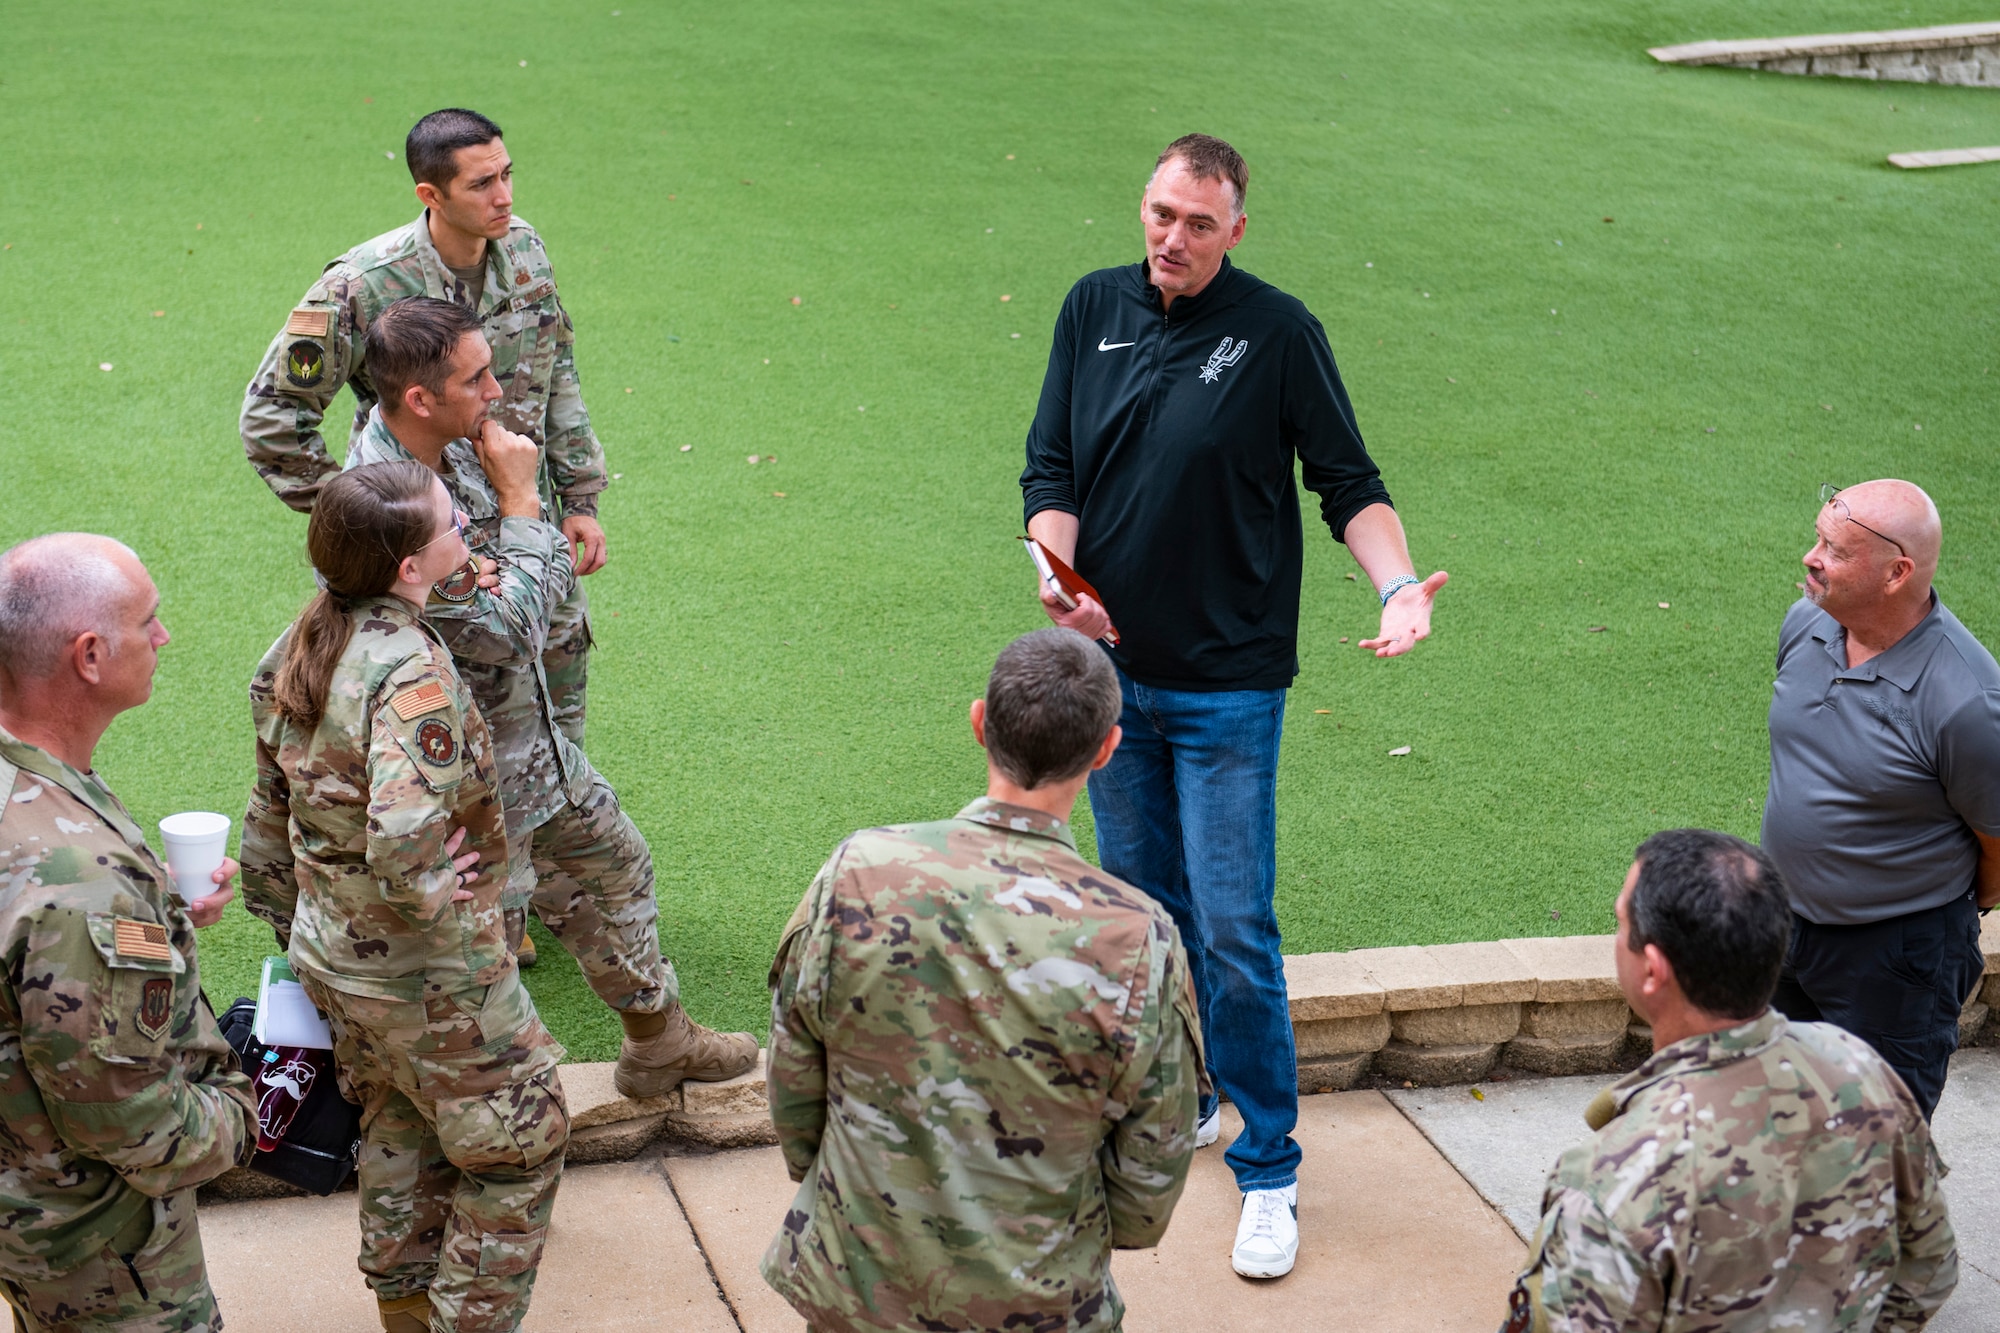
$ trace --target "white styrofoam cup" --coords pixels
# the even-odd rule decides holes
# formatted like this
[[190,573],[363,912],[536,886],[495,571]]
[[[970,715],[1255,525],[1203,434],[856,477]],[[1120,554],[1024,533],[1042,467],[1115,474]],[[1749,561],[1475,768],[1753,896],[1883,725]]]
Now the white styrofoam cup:
[[177,892],[184,902],[203,897],[217,890],[210,878],[224,861],[231,824],[229,816],[209,812],[185,812],[164,817],[159,824],[169,869]]

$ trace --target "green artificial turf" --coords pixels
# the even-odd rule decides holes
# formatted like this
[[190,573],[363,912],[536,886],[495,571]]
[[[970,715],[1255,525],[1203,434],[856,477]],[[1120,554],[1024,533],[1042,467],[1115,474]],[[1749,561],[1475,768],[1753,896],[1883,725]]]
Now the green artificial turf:
[[[1973,20],[1978,6],[1529,0],[1512,3],[689,4],[212,6],[14,0],[0,64],[0,543],[63,527],[119,534],[151,563],[173,632],[153,702],[107,735],[98,765],[145,822],[182,807],[241,813],[252,764],[244,682],[308,589],[300,520],[273,500],[243,461],[235,430],[242,387],[286,313],[327,259],[415,215],[400,142],[417,114],[459,103],[495,116],[518,163],[517,209],[543,231],[576,324],[585,392],[618,479],[603,505],[612,563],[589,583],[597,624],[587,748],[654,845],[667,945],[698,1018],[763,1030],[765,970],[782,924],[824,854],[855,826],[948,815],[983,786],[964,715],[998,647],[1041,621],[1019,532],[1018,469],[1058,302],[1078,275],[1141,255],[1135,205],[1155,152],[1193,128],[1230,137],[1254,171],[1241,266],[1303,298],[1324,322],[1423,571],[1450,569],[1432,642],[1395,663],[1361,654],[1376,604],[1310,516],[1302,649],[1280,780],[1279,905],[1289,952],[1611,929],[1611,899],[1633,845],[1663,825],[1759,826],[1772,653],[1823,482],[1902,474],[1932,490],[1947,524],[1942,596],[1990,643],[2000,631],[1992,444],[2000,166],[1899,173],[1889,151],[2000,143],[2000,93],[1658,67],[1644,48],[1681,41]],[[546,936],[531,987],[575,1057],[607,1058],[617,1031]],[[211,995],[246,993],[270,934],[237,909],[202,942]]]

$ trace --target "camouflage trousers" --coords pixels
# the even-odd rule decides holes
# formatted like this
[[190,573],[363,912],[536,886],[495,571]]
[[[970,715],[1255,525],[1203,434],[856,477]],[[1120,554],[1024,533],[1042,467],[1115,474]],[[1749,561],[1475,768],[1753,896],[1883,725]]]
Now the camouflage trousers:
[[0,1272],[0,1293],[28,1333],[218,1333],[224,1326],[208,1282],[196,1215],[195,1191],[190,1189],[155,1200],[105,1247],[74,1270],[55,1277],[28,1278]]
[[348,995],[310,981],[307,988],[335,1031],[335,1055],[344,1087],[362,1106],[362,1149],[358,1165],[361,1235],[359,1266],[379,1299],[392,1301],[429,1290],[434,1333],[512,1333],[525,1317],[559,1182],[570,1123],[556,1067],[564,1051],[542,1024],[515,972],[491,986],[414,1003]]
[[592,990],[615,1012],[663,1012],[678,1002],[677,978],[661,955],[653,864],[646,840],[622,809],[610,784],[593,770],[586,800],[564,803],[558,813],[532,832],[531,852],[537,883],[529,905],[564,949],[575,958]]
[[557,727],[579,748],[583,745],[589,652],[593,642],[588,619],[588,598],[582,580],[577,580],[569,594],[553,613],[542,659],[551,708]]

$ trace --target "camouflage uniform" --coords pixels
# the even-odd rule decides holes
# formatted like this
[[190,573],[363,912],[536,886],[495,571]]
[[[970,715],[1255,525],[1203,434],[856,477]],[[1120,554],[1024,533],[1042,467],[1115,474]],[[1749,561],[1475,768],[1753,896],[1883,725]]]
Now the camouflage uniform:
[[[511,909],[527,903],[579,964],[594,991],[616,1012],[661,1012],[678,1001],[677,979],[661,956],[653,868],[648,844],[618,803],[614,790],[557,725],[538,647],[547,627],[546,605],[562,598],[575,575],[564,544],[552,560],[529,564],[504,547],[497,496],[470,441],[458,439],[445,447],[441,475],[455,505],[469,517],[466,538],[475,554],[496,559],[505,585],[489,593],[467,574],[439,586],[426,608],[426,618],[446,643],[491,732],[517,865],[504,905]],[[376,411],[371,411],[350,447],[346,466],[412,459]]]
[[1917,1104],[1899,1078],[1866,1043],[1827,1023],[1794,1023],[1771,1010],[1753,1022],[1667,1046],[1599,1096],[1586,1115],[1597,1134],[1563,1154],[1550,1178],[1529,1263],[1516,1287],[1504,1333],[1631,1333],[1746,1333],[1785,1329],[1895,1333],[1921,1329],[1957,1284],[1956,1244],[1939,1181],[1944,1172]]
[[[279,498],[299,512],[310,512],[322,482],[339,471],[319,430],[326,409],[344,383],[358,401],[354,429],[358,433],[376,397],[363,360],[366,329],[381,309],[401,298],[423,295],[469,305],[480,315],[494,354],[491,369],[506,395],[492,413],[504,426],[543,445],[541,487],[549,516],[594,516],[607,476],[602,450],[583,403],[574,357],[572,323],[558,295],[547,253],[532,226],[515,217],[505,239],[488,242],[484,291],[470,293],[444,263],[430,238],[426,212],[414,222],[356,247],[329,264],[278,333],[246,392],[240,428],[249,459]],[[589,631],[585,590],[578,582],[555,613],[543,654],[556,724],[578,744],[583,741]]]
[[1187,965],[1172,918],[1149,897],[1083,861],[1065,824],[1041,812],[982,798],[948,821],[860,832],[842,844],[821,870],[789,924],[772,969],[773,1007],[768,1084],[772,1116],[792,1179],[804,1182],[761,1264],[765,1279],[819,1330],[1114,1330],[1124,1309],[1109,1270],[1110,1249],[1155,1245],[1165,1230],[1192,1158],[1202,1054]]
[[[245,903],[288,939],[291,964],[333,1027],[343,1087],[362,1105],[361,1267],[379,1300],[397,1301],[429,1289],[432,1327],[444,1333],[515,1329],[525,1314],[560,1174],[569,1118],[555,1069],[563,1053],[528,999],[502,934],[500,895],[508,854],[491,740],[447,653],[406,602],[382,596],[352,602],[353,637],[333,677],[324,718],[308,733],[277,713],[271,691],[292,630],[260,662],[250,690],[257,743],[257,777],[245,821],[242,850]],[[501,546],[511,559],[548,561],[561,535],[539,520],[508,519]],[[452,901],[459,882],[443,845],[460,827],[482,859],[471,902]]]
[[98,779],[0,730],[0,1293],[41,1330],[208,1331],[223,1328],[208,1284],[195,1211],[195,1188],[247,1158],[254,1141],[255,1102],[202,994],[193,925],[170,892],[168,875],[125,808]]

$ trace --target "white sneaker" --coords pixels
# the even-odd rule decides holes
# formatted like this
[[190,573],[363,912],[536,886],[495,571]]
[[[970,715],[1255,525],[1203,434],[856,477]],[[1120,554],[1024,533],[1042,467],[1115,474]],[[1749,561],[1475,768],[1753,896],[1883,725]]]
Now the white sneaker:
[[1289,1273],[1294,1265],[1299,1241],[1296,1215],[1297,1186],[1245,1192],[1232,1260],[1234,1271],[1243,1276],[1255,1278],[1277,1278]]
[[1221,1129],[1221,1116],[1219,1103],[1217,1109],[1199,1121],[1195,1138],[1195,1148],[1199,1149],[1212,1145],[1219,1140]]

